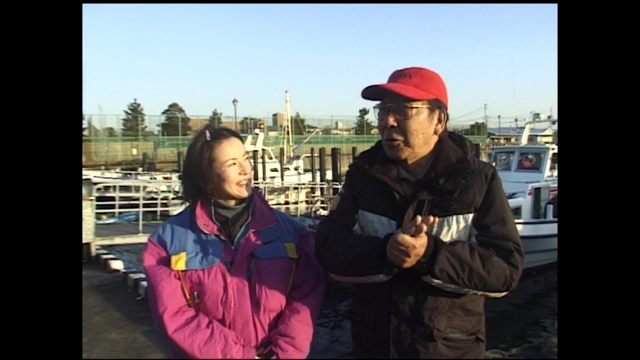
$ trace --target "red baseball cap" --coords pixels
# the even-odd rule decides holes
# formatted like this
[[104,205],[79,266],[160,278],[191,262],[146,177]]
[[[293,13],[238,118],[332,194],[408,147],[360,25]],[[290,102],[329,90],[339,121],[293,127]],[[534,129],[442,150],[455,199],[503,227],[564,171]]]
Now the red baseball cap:
[[390,76],[387,83],[367,86],[362,91],[361,95],[364,99],[378,101],[384,99],[385,93],[389,91],[414,100],[426,100],[439,99],[448,109],[448,99],[446,87],[440,75],[433,71],[422,67],[410,67],[394,71]]

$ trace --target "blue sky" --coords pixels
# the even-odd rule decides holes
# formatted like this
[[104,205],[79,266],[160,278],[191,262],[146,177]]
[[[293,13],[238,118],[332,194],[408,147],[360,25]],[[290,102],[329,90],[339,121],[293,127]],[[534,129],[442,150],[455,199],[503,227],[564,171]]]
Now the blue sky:
[[284,92],[290,91],[292,114],[298,112],[305,118],[356,117],[361,107],[371,108],[375,103],[361,99],[360,92],[365,86],[385,81],[393,70],[410,66],[424,66],[439,72],[447,84],[452,126],[482,121],[484,105],[492,127],[500,114],[503,123],[530,116],[531,110],[558,117],[557,90],[557,4],[278,4],[83,4],[83,111],[85,115],[111,114],[120,116],[135,97],[148,115],[159,115],[172,101],[180,104],[189,116],[209,116],[215,108],[225,116],[233,116],[232,99],[238,98],[237,118],[247,116],[270,118],[271,114],[285,109]]

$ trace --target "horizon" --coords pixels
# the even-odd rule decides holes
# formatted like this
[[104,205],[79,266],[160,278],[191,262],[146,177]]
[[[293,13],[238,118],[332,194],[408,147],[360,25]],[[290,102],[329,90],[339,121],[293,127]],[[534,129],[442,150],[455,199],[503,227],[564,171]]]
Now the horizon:
[[135,99],[142,105],[147,119],[160,116],[170,103],[177,102],[191,118],[208,117],[216,108],[226,119],[234,115],[233,98],[238,99],[237,118],[250,117],[270,119],[272,114],[285,111],[285,90],[290,92],[291,115],[298,113],[305,119],[356,119],[360,108],[371,109],[375,103],[361,98],[359,93],[367,85],[385,82],[393,70],[411,66],[427,67],[441,74],[447,86],[451,127],[464,126],[488,119],[488,127],[497,127],[498,114],[503,124],[531,117],[532,111],[558,119],[557,90],[557,4],[291,4],[83,4],[83,113],[86,119],[98,115],[109,118],[105,126],[120,128],[124,112]]

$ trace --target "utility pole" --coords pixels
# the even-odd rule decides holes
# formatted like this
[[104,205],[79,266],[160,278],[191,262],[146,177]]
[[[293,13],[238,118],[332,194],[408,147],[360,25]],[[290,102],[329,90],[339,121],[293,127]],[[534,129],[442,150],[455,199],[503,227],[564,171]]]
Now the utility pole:
[[487,104],[484,104],[484,117],[483,115],[485,127],[487,132],[488,132],[489,126],[488,126],[487,109]]
[[181,150],[182,134],[181,116],[182,115],[178,114],[178,132],[179,130],[178,139],[178,152],[182,151]]
[[232,101],[232,103],[234,107],[234,130],[237,131],[237,114],[236,110],[238,102],[238,101],[235,97]]

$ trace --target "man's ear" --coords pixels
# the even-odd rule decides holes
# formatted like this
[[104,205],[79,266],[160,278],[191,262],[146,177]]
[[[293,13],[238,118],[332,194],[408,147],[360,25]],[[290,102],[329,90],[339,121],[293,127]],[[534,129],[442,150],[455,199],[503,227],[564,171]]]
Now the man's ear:
[[436,123],[434,127],[434,131],[435,135],[439,135],[443,133],[446,128],[446,114],[444,111],[438,110],[437,112]]

